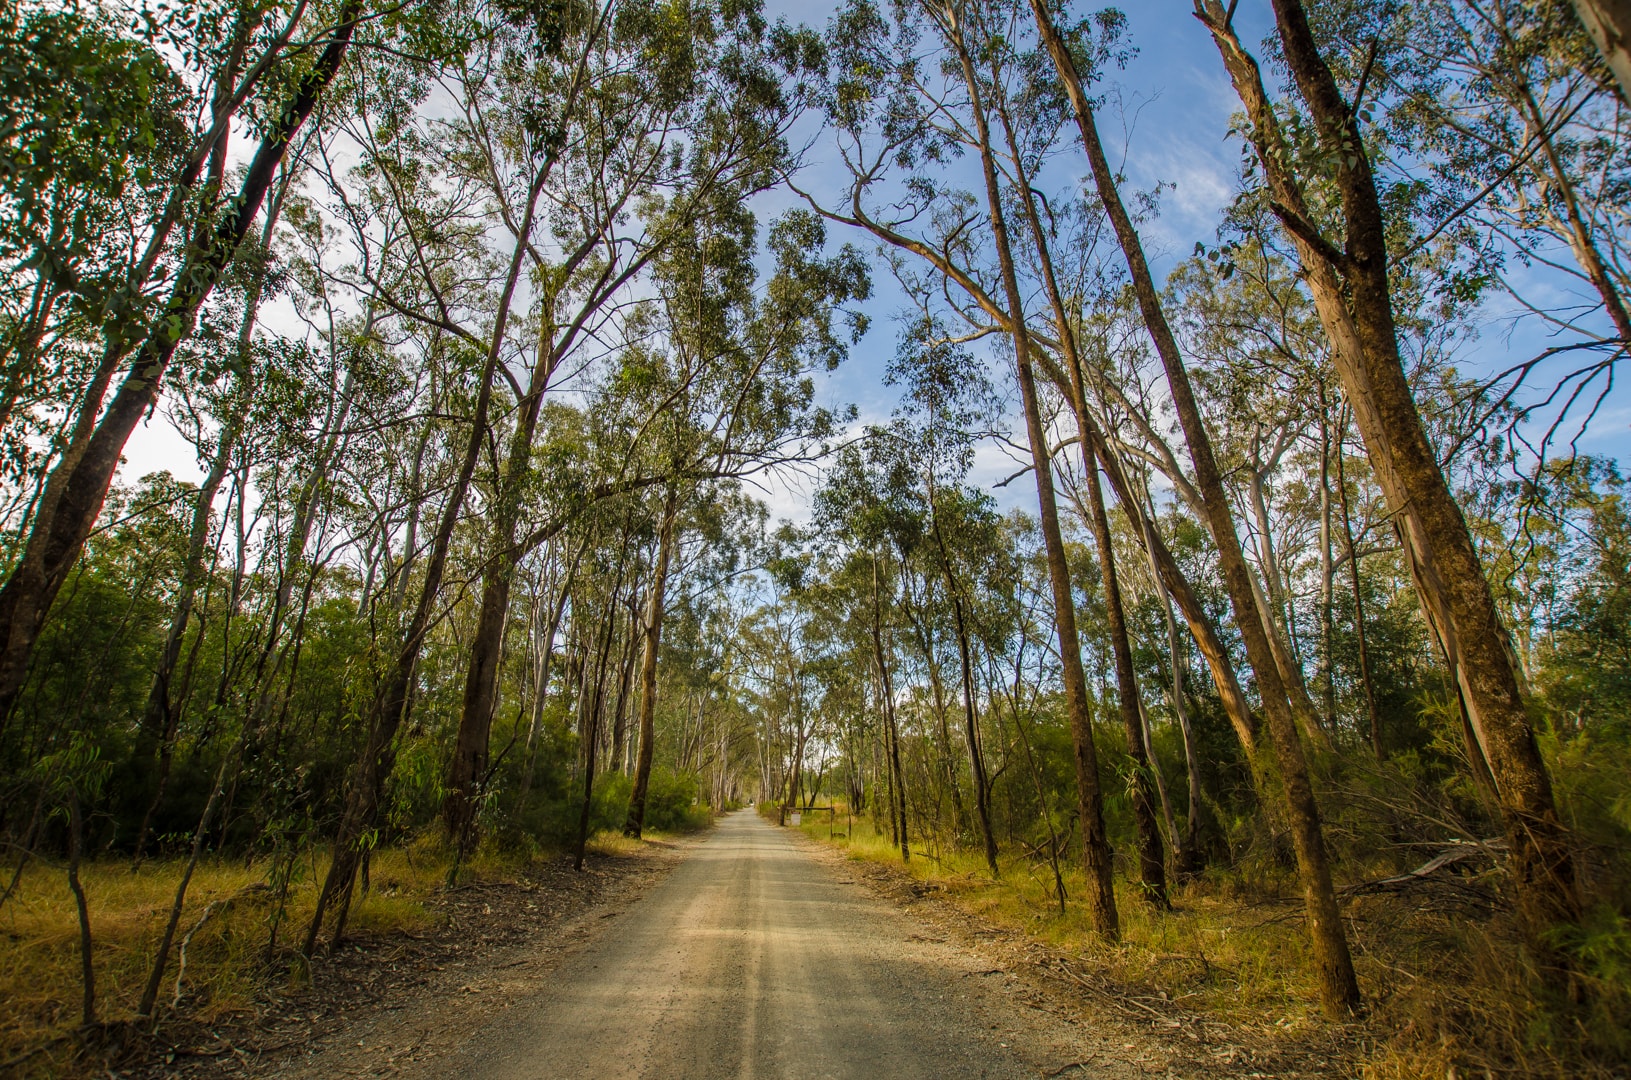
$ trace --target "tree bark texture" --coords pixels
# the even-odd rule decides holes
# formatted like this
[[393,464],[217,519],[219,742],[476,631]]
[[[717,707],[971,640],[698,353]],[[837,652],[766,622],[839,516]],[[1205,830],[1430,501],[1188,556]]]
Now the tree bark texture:
[[1495,785],[1511,852],[1510,869],[1526,934],[1542,956],[1554,954],[1542,941],[1550,926],[1578,918],[1580,909],[1570,837],[1557,812],[1548,775],[1526,710],[1514,656],[1467,526],[1423,426],[1399,353],[1390,292],[1384,216],[1358,125],[1317,48],[1303,8],[1293,0],[1275,0],[1276,22],[1290,69],[1316,121],[1323,146],[1342,157],[1336,175],[1344,216],[1344,248],[1338,249],[1313,229],[1255,60],[1243,49],[1219,4],[1206,0],[1196,9],[1211,30],[1252,124],[1252,138],[1282,221],[1295,244],[1375,474],[1396,520],[1426,619],[1445,654],[1466,709],[1470,757],[1486,763]]
[[1337,904],[1316,801],[1302,743],[1259,605],[1212,448],[1184,363],[1168,324],[1136,230],[1122,202],[1072,56],[1041,0],[1030,0],[1038,28],[1071,101],[1099,195],[1126,259],[1144,322],[1163,365],[1173,403],[1189,449],[1196,482],[1220,560],[1220,568],[1259,691],[1280,770],[1323,1008],[1332,1016],[1345,1016],[1358,1007],[1361,998]]

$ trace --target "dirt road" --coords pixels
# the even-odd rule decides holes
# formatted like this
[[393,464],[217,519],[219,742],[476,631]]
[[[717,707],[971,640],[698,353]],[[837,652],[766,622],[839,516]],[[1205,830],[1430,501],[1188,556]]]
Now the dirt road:
[[803,843],[748,811],[723,818],[714,833],[591,945],[560,965],[528,1001],[513,1001],[459,1046],[413,1065],[407,1074],[483,1080],[654,1078],[786,1078],[1035,1077],[1042,1075],[1119,1077],[1138,1073],[1107,1062],[1104,1042],[1018,1001],[971,953],[922,934],[920,926],[872,895],[828,860],[816,860]]

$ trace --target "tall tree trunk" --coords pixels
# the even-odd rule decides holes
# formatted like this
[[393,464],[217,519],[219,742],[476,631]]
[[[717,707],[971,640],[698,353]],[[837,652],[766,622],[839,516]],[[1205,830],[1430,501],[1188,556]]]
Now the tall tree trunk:
[[637,839],[642,835],[654,749],[658,661],[667,580],[678,528],[679,491],[671,484],[666,497],[644,629],[644,647],[641,672],[641,696],[638,731],[639,743],[627,817],[623,831],[625,836]]
[[1526,710],[1515,659],[1469,531],[1422,424],[1400,356],[1389,285],[1385,219],[1358,124],[1317,47],[1300,2],[1273,0],[1277,26],[1290,70],[1313,115],[1323,145],[1344,156],[1335,180],[1342,202],[1345,236],[1342,250],[1325,240],[1310,222],[1304,197],[1283,153],[1284,140],[1264,90],[1256,61],[1245,51],[1217,0],[1197,0],[1197,12],[1212,32],[1249,117],[1253,141],[1275,200],[1274,207],[1294,242],[1377,479],[1394,513],[1424,613],[1445,655],[1467,713],[1469,759],[1486,762],[1497,792],[1511,854],[1509,865],[1523,928],[1536,955],[1555,967],[1562,963],[1545,939],[1551,926],[1578,919],[1581,908],[1570,836],[1557,812],[1548,775]]
[[[1147,902],[1159,909],[1169,909],[1163,847],[1155,815],[1155,793],[1151,774],[1152,762],[1147,752],[1142,710],[1114,558],[1113,545],[1097,465],[1095,460],[1086,472],[1092,533],[1099,555],[1108,629],[1111,640],[1117,685],[1119,710],[1125,730],[1132,774],[1129,789],[1138,842],[1140,891]],[[1103,448],[1094,446],[1093,454],[1103,453]]]
[[1571,0],[1572,6],[1608,65],[1619,88],[1622,100],[1631,105],[1631,0]]
[[1039,31],[1059,73],[1073,107],[1099,195],[1127,261],[1144,322],[1162,362],[1177,415],[1186,440],[1238,628],[1255,675],[1279,766],[1303,891],[1305,911],[1324,1008],[1332,1016],[1346,1016],[1360,1004],[1360,994],[1338,909],[1316,802],[1301,740],[1240,544],[1218,466],[1179,350],[1170,330],[1136,230],[1123,205],[1072,56],[1041,0],[1030,0]]
[[884,721],[886,744],[886,762],[890,783],[890,803],[892,826],[898,819],[898,829],[893,838],[897,843],[904,863],[910,863],[910,853],[908,836],[906,799],[891,675],[882,627],[882,608],[877,557],[875,553],[872,560],[873,606],[872,637],[880,689],[880,700]]
[[986,112],[966,40],[955,10],[946,14],[969,94],[982,162],[988,209],[1007,306],[1039,504],[1039,522],[1046,550],[1067,707],[1073,743],[1084,861],[1090,885],[1086,895],[1090,923],[1098,935],[1112,941],[1119,939],[1119,920],[1113,888],[1113,861],[1103,819],[1103,797],[1092,730],[1091,710],[1083,668],[1070,578],[1059,521],[1053,481],[1050,445],[1043,425],[1030,352],[1031,345],[1004,214]]
[[592,692],[586,688],[580,699],[580,740],[583,774],[583,793],[575,849],[574,870],[582,872],[591,825],[592,804],[601,714],[603,710],[606,671],[612,641],[616,635],[618,593],[622,587],[628,546],[626,541],[619,564],[617,579],[611,591],[602,620],[601,640],[597,649]]
[[1334,673],[1334,624],[1333,601],[1334,594],[1333,519],[1330,485],[1330,459],[1331,449],[1329,408],[1322,381],[1320,392],[1320,527],[1319,538],[1320,562],[1320,627],[1321,631],[1320,664],[1325,723],[1332,732],[1337,728],[1337,718]]
[[[1162,841],[1154,812],[1151,765],[1144,736],[1142,711],[1123,610],[1108,519],[1099,476],[1100,462],[1109,459],[1109,451],[1094,438],[1092,425],[1081,422],[1087,412],[1083,368],[1073,327],[1066,311],[1022,151],[1014,131],[1005,98],[997,100],[996,111],[1003,126],[1021,198],[1060,335],[1069,375],[1071,410],[1077,418],[1084,472],[1089,498],[1085,510],[1099,556],[1118,695],[1118,708],[1123,722],[1132,770],[1130,793],[1138,843],[1140,891],[1147,902],[1160,909],[1169,908]],[[1001,80],[993,77],[993,85],[1001,86]]]
[[192,332],[200,308],[214,288],[259,211],[291,141],[337,73],[363,9],[362,0],[348,0],[339,15],[333,36],[263,137],[225,214],[190,245],[173,291],[136,352],[131,369],[78,456],[65,456],[45,484],[23,552],[0,592],[0,717],[9,713],[23,687],[31,654],[52,604],[96,522],[125,445],[143,415],[156,403],[162,378],[180,341]]
[[[435,532],[416,606],[405,628],[400,648],[382,679],[370,707],[365,745],[349,779],[346,804],[335,836],[330,867],[317,900],[301,954],[312,957],[329,907],[338,905],[330,944],[341,940],[355,876],[363,852],[359,845],[376,820],[383,785],[394,764],[394,741],[410,710],[414,669],[436,605],[455,528],[480,454],[487,441],[493,385],[514,295],[526,252],[524,245],[518,241],[498,304],[492,336],[479,379],[469,437]],[[527,219],[534,213],[542,185],[535,184],[526,203]]]
[[[1132,673],[1131,657],[1112,559],[1107,518],[1101,534],[1098,519],[1104,516],[1103,493],[1097,477],[1101,465],[1114,486],[1119,501],[1145,547],[1159,589],[1164,576],[1176,579],[1191,602],[1196,636],[1218,661],[1214,668],[1220,695],[1250,758],[1255,758],[1254,720],[1235,677],[1231,660],[1183,576],[1143,511],[1142,502],[1129,487],[1119,461],[1101,435],[1087,405],[1084,366],[1076,333],[1059,287],[1048,240],[1005,99],[997,103],[1016,174],[1022,202],[1053,312],[1067,373],[1061,388],[1066,393],[1076,419],[1084,469],[1091,486],[1091,517],[1106,577],[1107,605],[1113,591],[1115,613],[1111,628],[1123,718],[1126,723],[1126,700],[1132,700],[1138,720],[1139,738],[1128,727],[1129,745],[1136,769],[1144,767],[1134,778],[1135,819],[1138,825],[1142,869],[1149,875],[1159,868],[1158,876],[1141,876],[1143,882],[1157,881],[1160,887],[1149,894],[1158,906],[1168,906],[1159,834],[1149,811],[1148,769],[1156,769],[1148,724]],[[1194,795],[1198,779],[1186,718],[1181,718],[1185,732],[1186,762],[1191,770],[1191,833],[1180,852],[1188,852],[1194,829]],[[1177,839],[1169,801],[1158,771],[1153,774],[1175,846]],[[1137,804],[1141,798],[1145,812],[1141,818]],[[1172,622],[1169,602],[1166,617]]]
[[495,503],[487,512],[492,523],[478,615],[467,664],[461,711],[442,809],[445,827],[461,852],[468,853],[474,844],[481,785],[485,782],[489,766],[491,725],[497,705],[500,664],[514,578],[522,553],[517,549],[516,538],[522,499],[531,470],[531,449],[544,395],[553,366],[540,357],[533,371],[526,395],[520,400]]
[[940,560],[953,608],[954,628],[958,646],[964,710],[964,733],[975,793],[976,811],[982,835],[984,854],[993,878],[999,877],[998,850],[992,829],[989,805],[989,784],[979,738],[972,656],[961,588],[952,567],[950,553],[944,539],[935,506],[932,476],[930,486],[930,505],[931,527],[940,555]]

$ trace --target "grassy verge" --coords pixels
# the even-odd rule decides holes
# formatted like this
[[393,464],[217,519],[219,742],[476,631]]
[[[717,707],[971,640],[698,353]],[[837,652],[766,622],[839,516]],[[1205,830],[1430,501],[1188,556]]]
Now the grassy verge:
[[[204,860],[194,872],[158,999],[160,1022],[180,1015],[209,1025],[252,1011],[257,991],[288,980],[293,947],[306,929],[328,861],[323,852],[310,852],[295,865],[282,904],[268,880],[268,863],[229,859]],[[80,1036],[82,992],[80,939],[76,905],[62,868],[35,861],[25,871],[15,892],[0,910],[0,1074],[10,1074],[9,1063],[43,1046],[58,1046]],[[152,860],[132,874],[128,859],[87,862],[79,871],[90,917],[98,1020],[106,1025],[133,1018],[184,867],[183,860]],[[368,891],[353,902],[347,932],[354,936],[422,932],[445,918],[429,901],[445,888],[452,864],[450,852],[440,844],[425,842],[376,851],[371,860]],[[507,880],[525,873],[531,859],[486,849],[460,869],[460,882]],[[629,856],[642,844],[605,831],[591,839],[590,850],[600,855]],[[56,1054],[30,1058],[25,1068],[36,1068]]]
[[[1117,882],[1123,941],[1109,946],[1092,934],[1077,903],[1058,904],[1052,869],[1047,860],[1005,856],[995,882],[978,852],[915,848],[908,871],[986,924],[1025,934],[1068,956],[1108,992],[1154,1004],[1163,1013],[1199,1016],[1234,1029],[1240,1041],[1295,1056],[1300,1046],[1322,1055],[1342,1044],[1361,1075],[1371,1080],[1485,1075],[1572,1078],[1621,1076],[1621,1057],[1603,1039],[1623,998],[1607,996],[1582,1012],[1537,999],[1503,915],[1420,892],[1354,896],[1344,902],[1350,941],[1369,1012],[1353,1024],[1334,1029],[1320,1015],[1294,882],[1215,873],[1172,888],[1173,911],[1154,912],[1122,880]],[[902,867],[899,850],[864,817],[848,818],[840,802],[835,824],[825,814],[805,815],[799,828],[817,841],[839,845],[851,858]],[[1068,864],[1062,869],[1067,899],[1085,892],[1081,872]]]

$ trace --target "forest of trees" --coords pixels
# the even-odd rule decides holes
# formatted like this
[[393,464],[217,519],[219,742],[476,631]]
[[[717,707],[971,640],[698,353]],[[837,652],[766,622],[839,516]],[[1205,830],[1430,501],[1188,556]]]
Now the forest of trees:
[[[743,803],[840,805],[905,859],[967,856],[989,876],[1038,874],[1102,943],[1121,940],[1129,906],[1161,914],[1195,897],[1294,896],[1306,947],[1287,963],[1333,1021],[1370,1006],[1344,905],[1367,881],[1453,876],[1486,951],[1509,958],[1528,1019],[1497,1052],[1563,1076],[1619,1067],[1631,1052],[1631,512],[1613,448],[1626,414],[1614,381],[1631,336],[1631,31],[1609,0],[1371,0],[1173,3],[1234,93],[1232,200],[1180,259],[1145,254],[1163,196],[1122,175],[1141,130],[1123,121],[1116,79],[1138,46],[1122,13],[1041,0],[846,0],[810,27],[771,18],[755,0],[211,0],[180,5],[9,1],[0,18],[0,919],[40,877],[75,911],[73,1025],[156,1024],[168,1008],[178,938],[200,917],[188,882],[220,859],[255,867],[259,964],[284,973],[342,942],[378,850],[428,842],[447,854],[449,886],[479,857],[583,856],[594,833],[688,829]],[[99,988],[92,871],[167,876],[135,984]],[[193,450],[169,472],[120,469],[128,447],[166,425]],[[841,364],[880,389],[864,411],[828,392]],[[768,501],[801,490],[808,512],[774,521]]]

